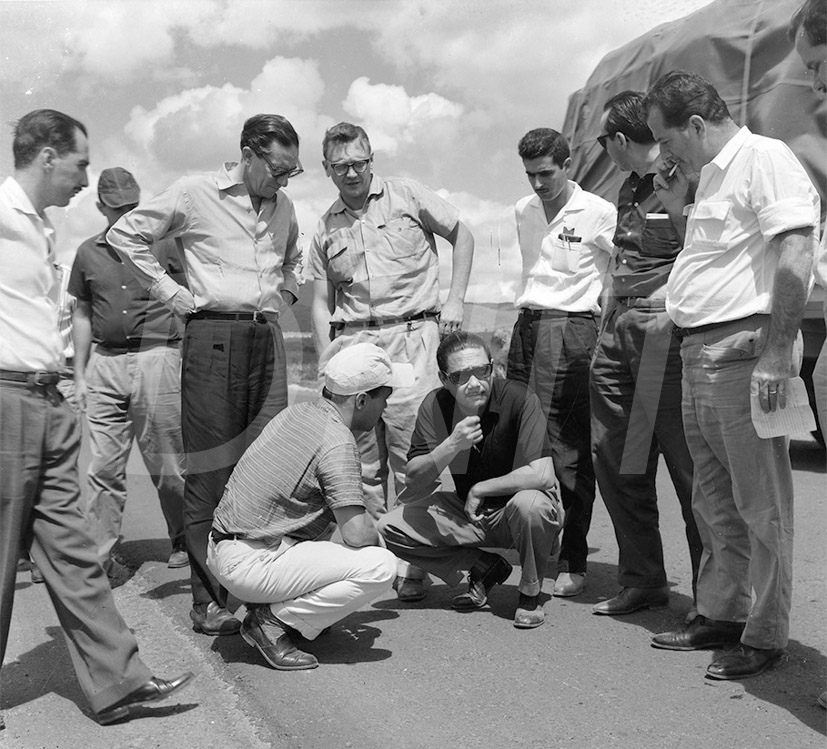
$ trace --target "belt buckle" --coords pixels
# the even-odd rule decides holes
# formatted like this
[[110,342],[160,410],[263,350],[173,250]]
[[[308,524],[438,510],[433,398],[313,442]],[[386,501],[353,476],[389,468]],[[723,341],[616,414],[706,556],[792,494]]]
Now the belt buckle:
[[255,311],[252,317],[253,321],[257,323],[266,323],[267,319],[262,311]]
[[55,378],[54,373],[42,371],[40,372],[35,372],[30,375],[30,384],[34,386],[43,387],[55,384]]

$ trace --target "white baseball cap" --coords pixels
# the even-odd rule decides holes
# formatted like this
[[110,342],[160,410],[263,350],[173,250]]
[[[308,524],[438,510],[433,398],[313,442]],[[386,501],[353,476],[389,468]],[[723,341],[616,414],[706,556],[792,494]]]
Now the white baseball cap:
[[376,345],[369,343],[359,343],[342,349],[329,360],[324,369],[326,389],[334,395],[347,396],[369,391],[380,386],[388,386],[394,388],[412,387],[415,380],[413,366],[408,363],[392,363],[386,352]]

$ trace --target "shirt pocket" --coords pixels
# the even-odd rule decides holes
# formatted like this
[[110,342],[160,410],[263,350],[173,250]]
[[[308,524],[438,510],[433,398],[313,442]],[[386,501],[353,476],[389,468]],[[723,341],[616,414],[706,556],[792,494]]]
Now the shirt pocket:
[[359,264],[359,259],[355,245],[348,237],[340,237],[331,241],[326,248],[327,262],[327,271],[328,279],[335,285],[346,284],[348,285],[352,283]]
[[646,213],[644,222],[641,249],[641,256],[668,259],[676,256],[681,246],[677,234],[668,215],[669,214]]
[[692,240],[693,244],[703,243],[713,247],[725,247],[727,243],[727,226],[731,211],[731,204],[726,201],[709,201],[696,204],[692,217],[693,223],[693,233]]

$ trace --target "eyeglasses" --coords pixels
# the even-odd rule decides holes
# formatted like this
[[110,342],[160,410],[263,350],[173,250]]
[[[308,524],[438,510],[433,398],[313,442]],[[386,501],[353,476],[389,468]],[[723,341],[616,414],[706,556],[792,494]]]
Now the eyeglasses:
[[345,162],[332,163],[328,162],[328,165],[333,172],[338,176],[345,176],[351,167],[358,174],[364,173],[367,169],[372,159],[372,156],[368,159]]
[[603,133],[597,137],[597,141],[602,149],[606,151],[607,145],[607,141],[615,137],[616,133],[611,134],[607,133]]
[[467,383],[472,376],[478,380],[486,379],[492,374],[492,363],[490,360],[487,364],[458,371],[451,373],[443,373],[446,378],[454,385],[463,385]]
[[286,170],[278,170],[277,168],[263,152],[255,151],[256,155],[266,163],[273,179],[278,180],[284,178],[290,179],[303,173],[304,171],[299,162],[296,167]]

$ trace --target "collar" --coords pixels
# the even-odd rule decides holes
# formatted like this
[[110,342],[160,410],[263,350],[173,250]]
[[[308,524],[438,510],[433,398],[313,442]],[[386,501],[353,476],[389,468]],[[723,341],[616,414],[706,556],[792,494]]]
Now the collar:
[[243,168],[240,162],[225,162],[216,174],[215,179],[218,190],[227,190],[238,185],[244,186],[243,177]]
[[40,216],[35,209],[29,197],[20,184],[14,177],[9,176],[2,184],[2,189],[6,193],[10,206],[14,209],[22,213],[33,216],[47,223],[44,217]]
[[721,150],[710,163],[723,172],[729,165],[752,134],[750,130],[744,125],[724,146]]
[[[563,215],[574,212],[581,211],[587,208],[583,189],[575,182],[568,179],[568,184],[573,187],[573,192],[566,204],[562,207],[551,221],[546,223],[551,223],[560,219]],[[530,204],[533,209],[541,212],[545,223],[545,216],[543,205],[543,201],[535,194]]]
[[[384,182],[376,173],[372,173],[367,199],[365,203],[365,209],[368,206],[372,197],[380,196],[384,191]],[[341,196],[337,196],[337,198],[334,202],[329,210],[329,214],[337,214],[352,210],[344,202],[341,198]]]

